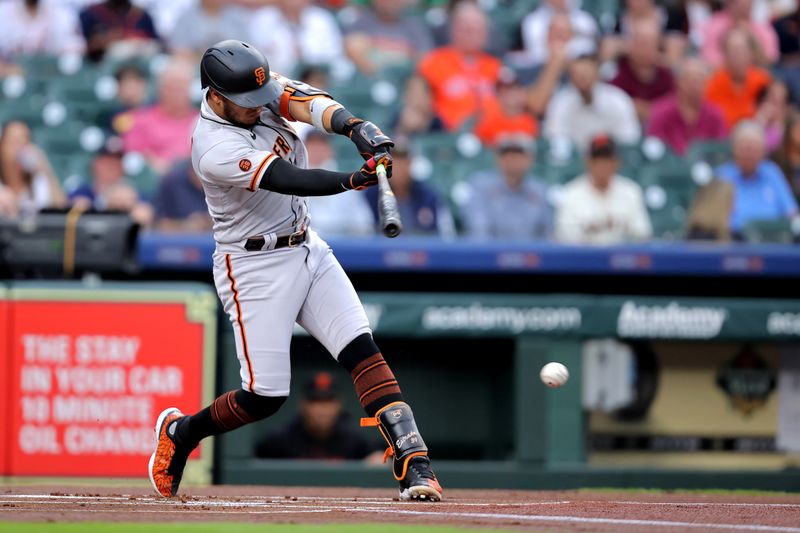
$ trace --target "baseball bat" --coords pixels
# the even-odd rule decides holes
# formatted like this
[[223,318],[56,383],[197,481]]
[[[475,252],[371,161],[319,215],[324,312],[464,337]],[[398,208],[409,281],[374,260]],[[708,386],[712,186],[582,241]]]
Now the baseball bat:
[[390,187],[385,168],[383,164],[379,164],[376,168],[376,172],[379,192],[378,199],[378,206],[379,220],[382,232],[386,237],[393,238],[398,236],[402,231],[402,224],[396,199]]

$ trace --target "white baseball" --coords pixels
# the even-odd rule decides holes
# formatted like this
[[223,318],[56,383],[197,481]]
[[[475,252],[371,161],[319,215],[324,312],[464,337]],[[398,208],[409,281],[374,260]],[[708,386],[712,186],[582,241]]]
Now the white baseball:
[[554,388],[564,385],[569,380],[569,371],[563,364],[556,362],[550,362],[543,366],[540,372],[540,377],[543,383],[549,387]]

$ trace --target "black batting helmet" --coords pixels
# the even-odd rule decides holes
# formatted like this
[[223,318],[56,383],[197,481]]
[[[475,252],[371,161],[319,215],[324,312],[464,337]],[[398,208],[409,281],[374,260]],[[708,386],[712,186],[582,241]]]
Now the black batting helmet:
[[272,77],[266,57],[253,46],[239,40],[225,40],[215,44],[204,53],[200,66],[202,88],[211,87],[235,104],[243,107],[252,108],[264,106],[277,99],[283,91],[282,86]]

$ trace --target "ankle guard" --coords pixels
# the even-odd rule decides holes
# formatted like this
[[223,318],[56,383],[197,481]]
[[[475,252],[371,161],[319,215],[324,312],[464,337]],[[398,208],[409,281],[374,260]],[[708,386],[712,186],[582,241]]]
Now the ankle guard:
[[384,455],[384,463],[388,457],[393,456],[393,472],[396,479],[401,480],[405,478],[409,462],[413,457],[422,456],[427,456],[428,450],[417,427],[411,408],[405,402],[393,402],[377,412],[375,418],[361,418],[361,426],[377,426],[389,446]]

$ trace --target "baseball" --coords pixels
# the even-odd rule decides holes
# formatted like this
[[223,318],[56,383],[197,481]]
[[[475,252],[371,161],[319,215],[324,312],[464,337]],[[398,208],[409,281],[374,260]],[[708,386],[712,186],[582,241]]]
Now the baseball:
[[543,366],[540,372],[540,377],[543,383],[549,387],[556,388],[565,384],[569,378],[569,373],[567,368],[563,364],[556,362],[550,362]]

